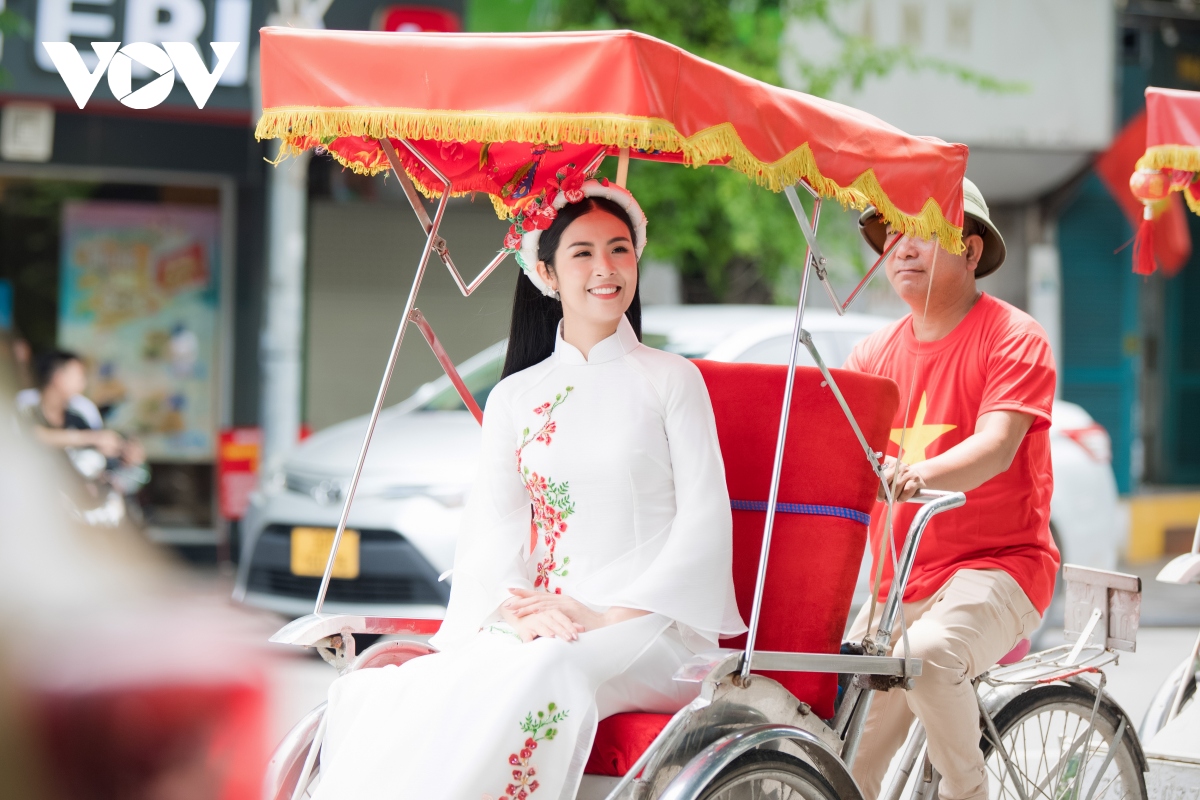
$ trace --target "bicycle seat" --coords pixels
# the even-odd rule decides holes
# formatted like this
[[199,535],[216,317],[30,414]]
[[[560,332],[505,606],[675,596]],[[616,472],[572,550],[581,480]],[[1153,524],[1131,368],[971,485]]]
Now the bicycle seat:
[[1011,651],[999,659],[997,664],[1001,666],[1009,665],[1017,662],[1023,659],[1029,652],[1031,648],[1031,640],[1027,639],[1021,639]]

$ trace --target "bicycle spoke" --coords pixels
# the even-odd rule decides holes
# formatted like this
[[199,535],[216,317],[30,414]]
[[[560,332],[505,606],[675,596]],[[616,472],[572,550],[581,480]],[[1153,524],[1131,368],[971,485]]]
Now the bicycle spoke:
[[[1048,800],[1056,800],[1045,791],[1045,778],[1040,781],[1034,780],[1022,766],[1022,756],[1028,755],[1028,742],[1024,749],[1018,750],[1015,746],[1015,740],[1018,735],[1024,741],[1026,725],[1022,725],[1014,733],[1013,737],[1014,741],[1008,752],[1014,770],[1023,778],[1027,785],[1027,789],[1031,788]],[[1041,745],[1035,749],[1039,754],[1039,764],[1045,764],[1045,756],[1048,750],[1048,742],[1040,719],[1038,719],[1038,726],[1041,733]],[[1006,780],[1010,778],[1001,760],[998,767]]]
[[[1093,696],[1070,696],[1073,691],[1063,689],[1044,702],[1029,702],[1026,714],[1001,724],[1002,752],[988,732],[983,734],[990,747],[985,766],[990,786],[989,797],[993,800],[1007,800],[1021,796],[1017,789],[1023,789],[1025,800],[1084,800],[1086,792],[1089,800],[1144,800],[1139,776],[1125,736],[1117,737],[1117,731],[1124,733],[1125,724],[1115,725],[1110,717],[1100,713]],[[1003,763],[1006,752],[1010,763]]]

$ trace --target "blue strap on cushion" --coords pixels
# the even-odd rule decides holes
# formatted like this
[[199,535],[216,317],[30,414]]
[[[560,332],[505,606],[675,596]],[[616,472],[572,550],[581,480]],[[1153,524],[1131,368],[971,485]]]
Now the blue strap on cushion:
[[[857,510],[838,506],[826,505],[776,502],[776,513],[828,516],[850,519],[865,525],[870,523],[870,515]],[[768,507],[767,501],[730,500],[732,510],[765,512]]]

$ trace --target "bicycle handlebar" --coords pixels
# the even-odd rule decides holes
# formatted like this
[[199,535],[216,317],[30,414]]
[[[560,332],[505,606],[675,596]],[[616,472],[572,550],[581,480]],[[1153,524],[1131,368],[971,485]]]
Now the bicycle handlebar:
[[924,531],[932,517],[944,511],[960,507],[966,503],[965,493],[930,490],[922,490],[907,502],[922,504],[911,524],[899,557],[896,569],[875,637],[875,645],[884,652],[891,643],[891,634],[914,563],[917,549]]

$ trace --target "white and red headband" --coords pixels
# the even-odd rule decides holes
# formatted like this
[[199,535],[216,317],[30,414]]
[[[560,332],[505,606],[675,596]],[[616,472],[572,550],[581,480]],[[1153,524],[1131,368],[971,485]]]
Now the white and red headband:
[[609,199],[625,210],[633,227],[635,255],[640,260],[646,241],[647,222],[644,213],[629,191],[606,180],[585,180],[585,175],[570,177],[560,177],[547,188],[545,196],[524,205],[516,215],[504,240],[504,250],[513,253],[519,265],[529,279],[544,295],[557,299],[559,294],[543,282],[537,271],[539,241],[543,231],[550,227],[560,210],[570,203],[580,202],[588,197],[600,197]]

